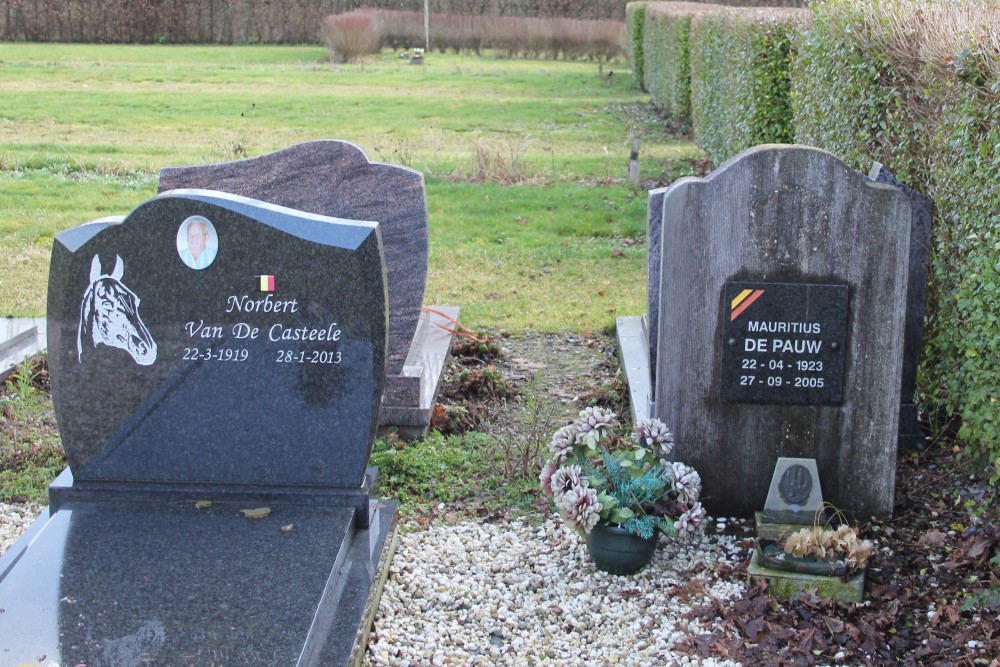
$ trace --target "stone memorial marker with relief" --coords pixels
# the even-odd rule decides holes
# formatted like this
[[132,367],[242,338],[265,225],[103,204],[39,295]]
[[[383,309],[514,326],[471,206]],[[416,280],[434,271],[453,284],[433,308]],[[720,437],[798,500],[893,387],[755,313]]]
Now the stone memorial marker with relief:
[[0,635],[7,639],[4,661],[99,665],[154,664],[343,665],[364,646],[362,629],[389,555],[395,504],[371,498],[376,472],[368,467],[385,379],[387,314],[384,260],[377,223],[329,218],[217,192],[174,191],[144,203],[123,220],[86,224],[56,236],[50,270],[48,310],[49,360],[54,404],[70,468],[50,487],[50,509],[0,561]]
[[822,525],[823,514],[817,514],[822,511],[823,499],[816,463],[814,459],[780,457],[777,461],[768,491],[761,518],[761,523],[772,524],[788,524],[798,526],[811,526],[818,519]]
[[872,183],[827,152],[803,146],[763,146],[746,151],[704,178],[685,178],[673,184],[663,196],[662,230],[654,414],[673,428],[677,441],[676,456],[700,470],[710,511],[723,514],[749,514],[763,505],[775,463],[780,457],[815,458],[824,493],[836,506],[862,517],[892,515],[911,207],[905,195],[894,187]]

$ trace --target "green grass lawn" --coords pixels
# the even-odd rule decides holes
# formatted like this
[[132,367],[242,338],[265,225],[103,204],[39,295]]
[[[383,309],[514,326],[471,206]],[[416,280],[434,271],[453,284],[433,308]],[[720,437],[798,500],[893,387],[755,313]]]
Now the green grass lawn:
[[[610,85],[599,79],[595,63],[517,60],[431,53],[424,66],[412,66],[388,52],[356,64],[331,65],[322,47],[207,47],[0,44],[0,217],[0,315],[35,316],[44,314],[49,252],[55,233],[103,216],[124,214],[155,194],[157,174],[165,166],[224,161],[259,155],[303,141],[324,138],[347,139],[359,145],[372,159],[408,165],[425,173],[431,241],[427,302],[460,305],[465,325],[476,328],[586,330],[610,327],[616,314],[637,314],[645,309],[645,245],[633,243],[645,234],[646,193],[624,183],[631,136],[643,135],[643,178],[684,175],[701,152],[689,141],[670,136],[648,111],[648,96],[633,89],[620,63]],[[495,173],[514,185],[483,182],[483,173]]]

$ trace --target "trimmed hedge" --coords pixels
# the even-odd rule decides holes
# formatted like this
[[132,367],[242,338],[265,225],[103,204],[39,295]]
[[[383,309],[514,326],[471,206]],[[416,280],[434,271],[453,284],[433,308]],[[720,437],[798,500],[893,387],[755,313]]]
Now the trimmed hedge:
[[696,141],[717,165],[754,144],[787,143],[793,139],[792,110],[790,96],[790,66],[794,53],[793,42],[808,20],[808,11],[793,9],[725,9],[695,16],[691,24],[690,41],[691,113]]
[[638,89],[645,90],[644,83],[644,50],[643,37],[645,29],[645,17],[647,2],[629,2],[626,7],[626,27],[627,33],[626,50],[632,73],[633,86]]
[[823,0],[814,4],[814,26],[802,35],[793,76],[796,140],[829,149],[863,172],[877,159],[914,187],[935,199],[931,276],[925,331],[925,349],[917,385],[923,402],[930,407],[961,413],[964,422],[959,434],[993,465],[995,481],[1000,480],[1000,223],[1000,31],[1000,4],[995,2],[886,0],[874,6],[865,0]]
[[720,6],[687,2],[658,2],[648,4],[646,8],[642,51],[644,55],[643,67],[644,77],[643,82],[655,105],[674,122],[687,123],[691,121],[691,89],[689,37],[692,19],[698,15],[719,10]]

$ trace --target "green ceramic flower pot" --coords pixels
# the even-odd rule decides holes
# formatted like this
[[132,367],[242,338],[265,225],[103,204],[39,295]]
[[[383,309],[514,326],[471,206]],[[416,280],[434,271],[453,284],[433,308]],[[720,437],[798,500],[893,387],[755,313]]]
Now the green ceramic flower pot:
[[635,535],[620,527],[598,523],[587,536],[586,543],[590,554],[597,568],[612,574],[629,575],[637,572],[650,562],[655,552],[658,536],[655,532],[649,540]]

